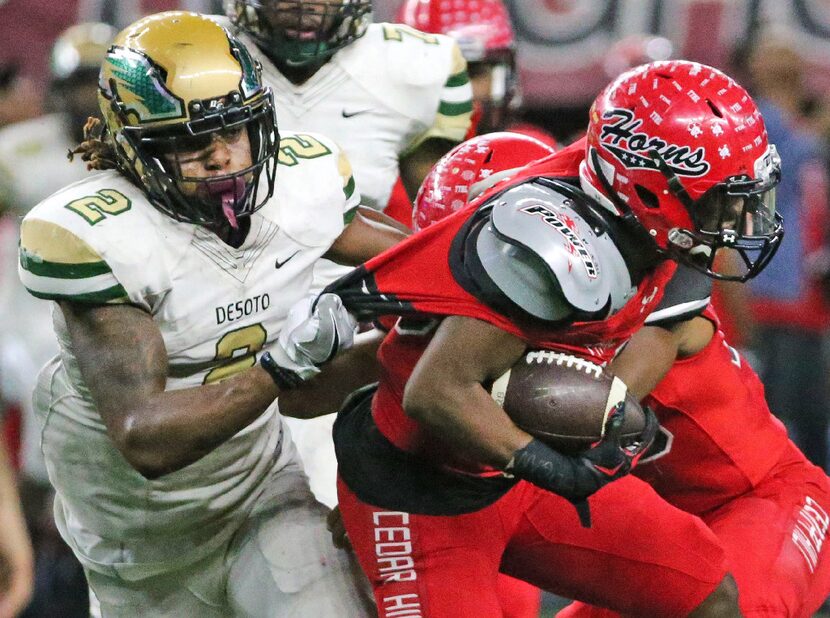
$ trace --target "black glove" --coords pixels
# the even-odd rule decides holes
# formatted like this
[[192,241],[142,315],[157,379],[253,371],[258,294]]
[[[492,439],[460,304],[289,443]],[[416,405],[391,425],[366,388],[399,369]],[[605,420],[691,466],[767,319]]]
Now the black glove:
[[644,408],[646,422],[639,439],[629,445],[623,445],[620,438],[626,405],[622,402],[610,412],[606,421],[602,438],[581,454],[570,457],[559,453],[537,439],[515,452],[505,471],[564,497],[576,506],[583,524],[589,528],[590,521],[586,500],[591,495],[609,483],[628,474],[637,463],[655,438],[659,427],[656,417],[650,409]]

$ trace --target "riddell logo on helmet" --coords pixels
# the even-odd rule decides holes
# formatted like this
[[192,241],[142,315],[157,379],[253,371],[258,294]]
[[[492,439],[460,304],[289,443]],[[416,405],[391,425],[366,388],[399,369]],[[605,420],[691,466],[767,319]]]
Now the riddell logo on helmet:
[[602,126],[600,137],[601,144],[609,152],[626,168],[634,168],[658,170],[657,165],[648,154],[655,150],[675,174],[686,176],[702,176],[709,171],[710,165],[705,158],[705,147],[699,146],[693,150],[688,146],[682,146],[668,143],[661,139],[638,131],[642,124],[642,119],[635,119],[631,110],[615,108],[604,113],[602,118],[610,121]]

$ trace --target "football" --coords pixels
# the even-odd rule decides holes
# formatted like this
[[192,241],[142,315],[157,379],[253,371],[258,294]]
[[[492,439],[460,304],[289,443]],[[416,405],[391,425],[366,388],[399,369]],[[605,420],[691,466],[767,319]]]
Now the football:
[[492,396],[519,427],[558,451],[569,454],[578,453],[600,439],[607,414],[621,401],[625,400],[626,408],[621,434],[623,444],[631,443],[639,437],[645,426],[645,415],[638,401],[628,392],[625,384],[608,370],[576,356],[548,350],[529,351],[509,370],[494,382],[490,391]]

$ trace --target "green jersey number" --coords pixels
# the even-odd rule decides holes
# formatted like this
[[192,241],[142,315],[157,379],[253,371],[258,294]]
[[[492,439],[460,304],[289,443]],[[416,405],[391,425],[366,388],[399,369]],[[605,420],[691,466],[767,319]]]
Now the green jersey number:
[[90,223],[90,225],[94,225],[104,219],[108,215],[117,215],[127,211],[131,208],[131,200],[118,191],[111,189],[103,189],[96,192],[96,195],[83,197],[66,204],[66,208],[80,215]]
[[215,360],[224,362],[207,373],[204,379],[204,384],[215,382],[231,376],[245,369],[252,367],[256,364],[256,353],[261,350],[267,339],[267,332],[261,323],[231,331],[222,336],[217,343]]
[[431,34],[428,34],[402,24],[383,24],[383,35],[385,40],[398,41],[403,41],[403,37],[405,36],[417,39],[426,44],[435,45],[439,44],[438,38]]
[[293,166],[297,164],[299,159],[312,159],[331,154],[331,150],[326,146],[314,138],[308,135],[293,135],[280,140],[279,156],[278,159],[279,163],[288,166]]

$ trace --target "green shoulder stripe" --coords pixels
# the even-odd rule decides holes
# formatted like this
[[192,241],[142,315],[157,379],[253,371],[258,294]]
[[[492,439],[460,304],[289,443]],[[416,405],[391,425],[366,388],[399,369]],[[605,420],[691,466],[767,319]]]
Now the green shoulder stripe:
[[61,279],[82,279],[110,273],[111,269],[104,261],[74,264],[55,262],[43,260],[22,248],[20,254],[20,264],[23,269],[35,275]]
[[449,88],[462,86],[469,83],[468,73],[465,71],[452,75],[451,75],[444,86]]
[[347,199],[351,198],[354,192],[355,188],[355,184],[354,177],[350,175],[348,182],[343,188],[344,194]]
[[345,212],[344,213],[344,225],[347,226],[351,223],[358,211],[358,207],[357,206]]
[[27,290],[34,296],[40,299],[51,300],[57,301],[61,300],[84,303],[100,304],[109,303],[117,301],[127,301],[129,298],[125,289],[119,284],[106,289],[95,292],[79,294],[70,294],[48,293],[40,292],[27,287]]
[[471,99],[463,102],[451,103],[445,101],[441,101],[439,107],[438,112],[443,115],[448,116],[456,116],[472,112],[473,106]]

